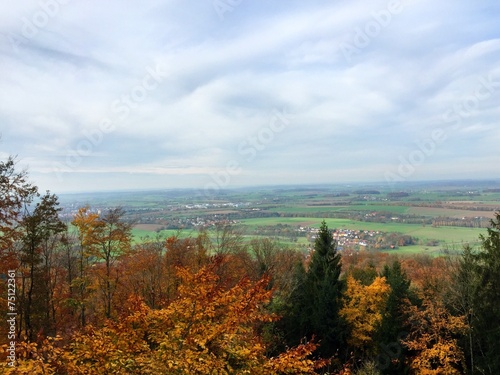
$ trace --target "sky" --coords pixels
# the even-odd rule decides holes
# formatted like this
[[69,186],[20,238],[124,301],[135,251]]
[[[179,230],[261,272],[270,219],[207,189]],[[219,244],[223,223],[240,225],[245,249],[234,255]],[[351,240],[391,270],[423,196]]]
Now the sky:
[[393,185],[401,181],[500,178],[500,2],[496,0],[473,1],[388,0],[289,1],[265,0],[105,0],[25,0],[0,2],[0,161],[17,154],[18,169],[27,168],[32,181],[43,191],[62,192],[144,189],[195,188],[208,193],[239,186],[298,184],[330,184],[371,181]]

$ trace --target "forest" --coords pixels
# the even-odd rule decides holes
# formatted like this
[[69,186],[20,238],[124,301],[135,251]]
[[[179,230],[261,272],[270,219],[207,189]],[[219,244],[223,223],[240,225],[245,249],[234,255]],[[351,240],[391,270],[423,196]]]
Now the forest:
[[304,254],[292,246],[264,237],[247,240],[228,222],[221,221],[210,231],[201,229],[189,237],[152,238],[138,243],[133,241],[132,224],[125,219],[126,212],[120,207],[99,211],[90,206],[81,206],[68,221],[62,221],[58,196],[47,191],[43,193],[31,182],[27,171],[17,169],[15,159],[11,157],[0,163],[0,308],[2,319],[0,327],[0,369],[3,374],[382,374],[500,374],[500,212],[496,213],[475,248],[464,244],[460,253],[433,257],[415,254],[402,256],[380,252],[358,252],[344,256],[339,252],[331,230],[323,219],[311,250]]

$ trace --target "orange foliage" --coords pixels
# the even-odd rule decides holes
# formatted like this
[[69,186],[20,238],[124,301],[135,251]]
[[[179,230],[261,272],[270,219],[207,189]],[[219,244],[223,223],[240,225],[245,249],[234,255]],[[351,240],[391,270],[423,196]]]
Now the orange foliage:
[[365,268],[369,265],[373,265],[378,270],[382,269],[385,264],[390,264],[395,256],[390,255],[385,252],[379,252],[359,251],[361,252],[344,253],[342,257],[342,268],[344,272],[348,272],[351,268]]
[[15,374],[61,373],[70,374],[158,374],[162,373],[213,374],[247,373],[252,374],[314,374],[317,367],[324,366],[327,362],[308,358],[318,345],[307,343],[291,349],[277,357],[269,359],[265,355],[266,348],[258,332],[263,323],[278,319],[263,308],[270,300],[272,292],[267,288],[268,277],[253,283],[246,277],[230,288],[223,287],[215,271],[219,264],[215,263],[202,267],[197,273],[182,267],[177,269],[177,275],[180,281],[177,298],[164,308],[155,310],[147,306],[140,298],[131,297],[123,310],[124,314],[119,321],[109,321],[101,328],[88,327],[82,332],[75,335],[71,344],[60,350],[47,341],[41,350],[35,347],[19,352],[30,352],[29,358],[19,361]]
[[424,256],[415,255],[410,258],[403,258],[402,265],[413,285],[417,287],[421,290],[433,293],[443,289],[446,285],[450,283],[450,272],[446,272],[447,265],[445,259],[441,257],[433,258],[423,255]]
[[[65,354],[62,349],[56,345],[61,340],[60,336],[55,338],[46,338],[41,344],[24,342],[19,342],[16,347],[16,359],[15,366],[11,367],[8,361],[2,361],[0,364],[0,373],[8,375],[52,375],[61,373],[65,373],[63,369],[63,363],[65,358]],[[7,350],[7,344],[0,348],[0,354],[5,354]]]
[[363,348],[367,346],[372,342],[374,333],[382,321],[383,316],[382,313],[386,303],[390,291],[390,287],[386,282],[385,277],[376,277],[372,284],[364,287],[360,282],[349,275],[347,281],[346,301],[344,307],[340,310],[340,314],[348,323],[351,329],[351,334],[347,341],[351,345],[357,348]]
[[434,296],[432,300],[429,298],[424,298],[423,307],[419,308],[415,306],[409,306],[411,331],[404,343],[415,354],[411,359],[409,364],[412,370],[419,374],[462,374],[464,369],[464,355],[461,348],[458,344],[457,335],[465,333],[466,325],[464,317],[453,316],[446,310],[441,301]]

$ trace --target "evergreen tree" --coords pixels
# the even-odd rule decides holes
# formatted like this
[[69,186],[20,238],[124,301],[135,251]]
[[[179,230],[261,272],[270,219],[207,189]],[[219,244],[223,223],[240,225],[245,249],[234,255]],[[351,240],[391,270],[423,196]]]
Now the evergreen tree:
[[447,303],[455,315],[463,316],[467,324],[466,333],[462,339],[461,346],[464,350],[468,369],[475,369],[475,333],[473,327],[475,320],[475,298],[479,284],[477,270],[477,264],[474,252],[470,246],[466,245],[460,258],[457,263],[451,263],[457,267],[452,270],[452,284],[449,289]]
[[279,330],[283,331],[283,335],[285,339],[287,346],[292,346],[304,339],[311,330],[309,318],[311,315],[311,304],[308,298],[309,293],[306,289],[306,278],[307,274],[303,262],[301,261],[296,264],[294,271],[293,280],[292,291],[288,299],[282,308],[282,312],[283,318],[276,323]]
[[[500,212],[498,212],[495,219],[491,219],[491,226],[488,230],[488,236],[480,236],[482,251],[475,254],[471,257],[477,277],[476,279],[478,284],[475,291],[472,309],[472,329],[476,336],[474,342],[476,355],[473,372],[479,369],[478,373],[496,374],[500,374],[500,261]],[[468,269],[467,264],[464,264],[464,272]]]
[[311,319],[312,333],[316,333],[321,341],[320,352],[326,356],[332,356],[339,347],[339,317],[341,290],[339,279],[341,271],[341,256],[337,251],[336,244],[331,233],[328,228],[325,221],[323,221],[314,246],[315,251],[312,256],[310,267],[307,274],[307,279],[313,300]]
[[409,333],[409,327],[407,326],[408,314],[405,312],[406,308],[406,301],[411,300],[413,303],[415,298],[410,290],[410,281],[398,260],[395,260],[391,266],[386,264],[381,272],[381,276],[386,278],[387,282],[391,288],[386,304],[386,310],[378,333],[379,341],[379,346],[378,365],[380,370],[387,374],[397,374],[401,372],[404,367],[405,351],[401,341]]
[[284,324],[288,340],[288,345],[292,346],[303,340],[309,340],[314,336],[320,343],[319,354],[324,357],[332,357],[340,347],[341,335],[339,315],[341,291],[341,283],[339,279],[341,271],[341,258],[332,235],[325,222],[323,220],[314,245],[314,251],[307,272],[303,273],[303,268],[298,268],[296,274],[296,286],[290,298],[290,313],[284,317]]
[[466,245],[453,276],[454,285],[448,302],[457,315],[464,316],[468,326],[467,332],[462,339],[462,346],[465,354],[468,369],[471,374],[500,374],[500,368],[500,318],[500,211],[492,221],[487,236],[480,235],[481,247],[480,251],[475,251]]

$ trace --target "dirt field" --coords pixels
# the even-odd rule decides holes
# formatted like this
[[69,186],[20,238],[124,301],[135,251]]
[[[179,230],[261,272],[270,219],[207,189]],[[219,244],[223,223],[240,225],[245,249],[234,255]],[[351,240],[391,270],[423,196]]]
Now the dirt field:
[[441,216],[454,218],[471,217],[479,217],[494,218],[495,212],[493,211],[481,211],[469,210],[446,208],[422,207],[410,207],[407,212],[409,214],[421,215],[426,216],[433,216],[431,217]]
[[162,227],[162,225],[156,224],[138,224],[133,227],[139,230],[150,231],[154,232]]

